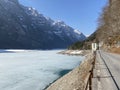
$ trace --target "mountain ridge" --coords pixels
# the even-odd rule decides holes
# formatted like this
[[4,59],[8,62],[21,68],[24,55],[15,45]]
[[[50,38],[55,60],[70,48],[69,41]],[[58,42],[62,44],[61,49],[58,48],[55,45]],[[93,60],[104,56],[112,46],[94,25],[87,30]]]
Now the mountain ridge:
[[45,17],[41,14],[38,13],[37,10],[36,10],[31,7],[26,7],[20,4],[19,4],[18,0],[0,0],[0,9],[2,13],[0,13],[0,39],[1,45],[0,43],[0,48],[25,49],[48,49],[61,48],[65,48],[74,43],[80,40],[81,41],[86,39],[85,35],[82,34],[84,33],[76,33],[74,29],[71,27],[67,25],[62,21],[57,22],[51,19],[52,18]]

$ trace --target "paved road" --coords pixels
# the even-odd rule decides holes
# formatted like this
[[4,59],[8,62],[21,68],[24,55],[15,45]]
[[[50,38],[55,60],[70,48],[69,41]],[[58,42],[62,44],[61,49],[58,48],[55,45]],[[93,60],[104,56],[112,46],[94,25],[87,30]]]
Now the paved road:
[[[94,72],[93,85],[93,90],[120,90],[120,55],[108,53],[101,51],[100,52],[98,51],[97,50],[96,61]],[[105,64],[106,62],[106,66]]]

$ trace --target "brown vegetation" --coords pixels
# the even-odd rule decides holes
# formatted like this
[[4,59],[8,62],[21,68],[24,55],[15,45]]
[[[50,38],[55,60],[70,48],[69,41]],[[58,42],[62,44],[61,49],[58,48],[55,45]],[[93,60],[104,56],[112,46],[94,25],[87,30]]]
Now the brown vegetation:
[[100,41],[102,40],[105,44],[111,46],[115,45],[119,40],[120,42],[120,0],[109,0],[108,4],[103,8],[103,12],[100,17],[99,20],[99,24],[98,29],[96,33],[96,38]]
[[118,54],[120,54],[120,48],[112,47],[110,50],[110,52]]
[[88,38],[88,39],[82,42],[78,42],[73,45],[70,46],[69,49],[92,49],[90,48],[91,43],[95,42],[100,43],[101,46],[103,47],[100,47],[106,50],[107,49],[112,49],[112,47],[118,48],[119,46],[120,48],[120,0],[108,0],[108,2],[104,8],[103,7],[102,13],[99,18],[98,21],[98,27],[96,31],[89,37]]

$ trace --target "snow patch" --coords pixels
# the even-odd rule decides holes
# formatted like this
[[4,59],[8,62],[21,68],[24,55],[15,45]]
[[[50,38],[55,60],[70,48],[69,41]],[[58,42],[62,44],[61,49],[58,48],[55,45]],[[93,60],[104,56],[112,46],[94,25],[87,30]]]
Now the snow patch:
[[74,32],[80,35],[82,33],[80,31],[75,29]]

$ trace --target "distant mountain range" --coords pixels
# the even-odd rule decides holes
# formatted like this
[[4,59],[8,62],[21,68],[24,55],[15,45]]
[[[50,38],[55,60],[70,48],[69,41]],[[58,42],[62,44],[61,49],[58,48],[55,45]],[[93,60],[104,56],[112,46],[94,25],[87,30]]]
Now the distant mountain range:
[[82,41],[86,39],[85,35],[84,35],[80,32],[77,30],[75,30],[71,27],[67,25],[62,21],[55,21],[50,18],[46,17],[45,17],[41,14],[40,14],[34,9],[30,7],[26,7],[20,4],[19,4],[18,0],[0,0],[0,48],[9,49],[9,48],[14,49],[50,49],[65,48],[74,43],[78,41]]

